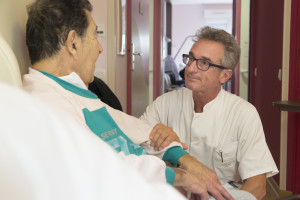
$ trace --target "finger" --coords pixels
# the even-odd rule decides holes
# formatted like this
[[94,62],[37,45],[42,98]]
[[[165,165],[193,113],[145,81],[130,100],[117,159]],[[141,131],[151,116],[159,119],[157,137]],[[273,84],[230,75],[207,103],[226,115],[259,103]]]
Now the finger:
[[214,187],[215,188],[208,188],[210,187],[207,188],[209,193],[217,200],[224,200],[224,199],[221,193]]
[[172,142],[176,140],[171,136],[170,135],[166,138],[165,139],[159,146],[159,150],[160,150],[166,147],[172,143]]
[[153,140],[153,136],[150,142],[150,146],[154,147],[155,143],[155,141]]
[[166,137],[161,139],[164,139],[163,141],[161,140],[160,142],[162,141],[162,143],[158,143],[157,142],[157,147],[159,147],[159,151],[160,150],[166,147],[170,144],[175,141],[180,142],[180,140],[176,133],[170,128],[166,127],[163,127],[165,128],[160,130],[163,130]]
[[196,200],[208,200],[209,198],[209,194],[207,192],[203,192],[199,194],[192,193],[191,196],[190,200],[191,199]]
[[185,197],[187,197],[187,191],[186,191],[181,187],[176,187],[175,185],[175,189]]
[[199,196],[201,197],[198,197],[198,200],[208,200],[209,198],[209,194],[208,193],[204,193]]
[[190,196],[190,197],[187,198],[190,200],[198,200],[199,199],[199,195],[197,194],[192,193]]
[[159,130],[161,126],[159,125],[161,124],[157,124],[152,130],[149,137],[151,141],[150,144],[150,145],[154,147],[156,142],[159,137]]
[[153,147],[155,147],[155,145],[159,137],[160,136],[156,133],[154,133],[151,140],[150,145]]
[[158,124],[154,126],[150,133],[149,138],[151,141],[156,132],[159,127],[160,124]]
[[[169,138],[167,134],[163,133],[160,133],[155,135],[159,135],[158,140],[157,138],[155,145],[153,146],[159,150],[163,149],[164,148],[163,146],[164,142],[166,144],[169,142],[167,142],[165,141]],[[171,143],[170,141],[169,144],[170,143]]]
[[168,136],[168,135],[164,129],[162,128],[158,128],[160,129],[157,129],[156,133],[155,133],[151,142],[152,145],[151,146],[155,147],[155,150],[158,150],[160,146],[163,142]]
[[205,193],[204,196],[201,196],[200,200],[208,200],[209,198],[209,194],[207,193]]
[[222,185],[218,185],[217,187],[220,192],[221,193],[224,198],[225,196],[225,199],[229,200],[233,200],[234,199],[230,194]]
[[183,149],[186,150],[188,149],[188,145],[186,143],[180,142],[182,146]]

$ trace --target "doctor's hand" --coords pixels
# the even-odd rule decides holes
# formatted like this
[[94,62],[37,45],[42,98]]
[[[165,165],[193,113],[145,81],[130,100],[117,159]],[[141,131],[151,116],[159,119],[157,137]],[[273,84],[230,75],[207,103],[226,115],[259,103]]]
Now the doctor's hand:
[[233,198],[224,187],[223,187],[218,179],[216,172],[202,164],[197,159],[190,155],[186,154],[179,158],[178,162],[179,166],[184,169],[188,172],[191,173],[197,177],[200,181],[204,183],[206,187],[208,192],[217,200],[223,200],[225,199],[229,200],[233,200]]
[[155,125],[151,132],[149,137],[151,141],[150,145],[157,151],[161,150],[166,147],[171,143],[175,141],[180,142],[185,150],[188,148],[188,145],[180,141],[180,140],[176,133],[170,128],[160,123],[160,124]]

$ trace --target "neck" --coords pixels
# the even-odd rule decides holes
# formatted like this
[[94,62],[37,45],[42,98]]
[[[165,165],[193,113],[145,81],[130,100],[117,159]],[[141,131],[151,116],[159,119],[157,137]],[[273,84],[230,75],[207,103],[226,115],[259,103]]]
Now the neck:
[[194,107],[194,111],[197,113],[202,113],[203,111],[204,106],[208,103],[216,98],[219,93],[221,89],[221,87],[217,89],[212,91],[198,92],[193,92]]
[[39,62],[37,63],[35,63],[32,67],[33,69],[43,71],[58,77],[67,75],[67,74],[55,66],[51,65],[48,64],[50,63]]
[[35,63],[32,67],[34,69],[44,71],[58,77],[69,75],[70,73],[74,71],[73,69],[72,71],[72,64],[68,59],[64,59],[64,56],[63,56],[59,54],[50,58],[47,58]]

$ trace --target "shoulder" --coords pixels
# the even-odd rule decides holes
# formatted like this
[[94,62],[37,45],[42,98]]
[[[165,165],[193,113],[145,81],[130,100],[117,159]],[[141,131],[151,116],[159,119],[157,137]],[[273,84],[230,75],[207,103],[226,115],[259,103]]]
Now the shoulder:
[[49,83],[51,83],[55,82],[48,77],[39,71],[31,68],[29,68],[29,73],[24,75],[23,78],[23,87],[24,89],[35,86],[36,87],[47,85],[49,85]]
[[231,93],[224,90],[222,90],[222,97],[224,102],[232,106],[233,107],[237,107],[241,109],[252,110],[256,110],[256,109],[251,103],[240,97],[236,95]]
[[182,88],[182,89],[175,90],[164,94],[157,98],[157,100],[161,101],[166,100],[171,101],[169,100],[176,101],[177,101],[183,98],[187,98],[192,97],[192,91],[186,88]]
[[45,102],[47,102],[51,104],[57,103],[57,104],[65,102],[67,99],[68,103],[70,98],[70,93],[53,80],[42,73],[36,70],[30,69],[28,74],[24,75],[23,80],[23,89],[32,95],[36,97]]
[[30,68],[29,71],[29,73],[24,75],[23,78],[23,84],[22,82],[23,88],[24,90],[32,94],[38,93],[46,90],[44,89],[46,88],[52,88],[51,84],[48,84],[52,82],[51,79],[44,75],[40,72],[36,70]]
[[246,118],[251,119],[259,118],[259,115],[257,109],[250,103],[244,99],[236,95],[226,91],[222,91],[222,94],[220,98],[223,104],[224,111],[225,110],[227,110],[227,112],[233,114],[241,120],[243,119],[245,120]]
[[162,119],[168,118],[169,115],[174,115],[174,114],[179,112],[185,108],[186,108],[188,104],[190,107],[191,103],[192,95],[191,91],[185,88],[181,89],[166,93],[160,96],[152,103],[147,107],[146,111],[143,115],[142,118],[149,118],[149,116],[156,116],[157,120],[159,117],[159,121],[163,121]]

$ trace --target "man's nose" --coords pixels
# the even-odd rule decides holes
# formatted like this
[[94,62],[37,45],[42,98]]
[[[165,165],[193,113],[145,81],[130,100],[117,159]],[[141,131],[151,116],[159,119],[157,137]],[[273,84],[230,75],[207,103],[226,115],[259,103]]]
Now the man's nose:
[[103,50],[102,46],[98,40],[98,42],[99,54],[101,54]]
[[186,68],[186,69],[191,72],[197,72],[198,71],[197,64],[196,60],[194,60],[188,65],[187,63]]

